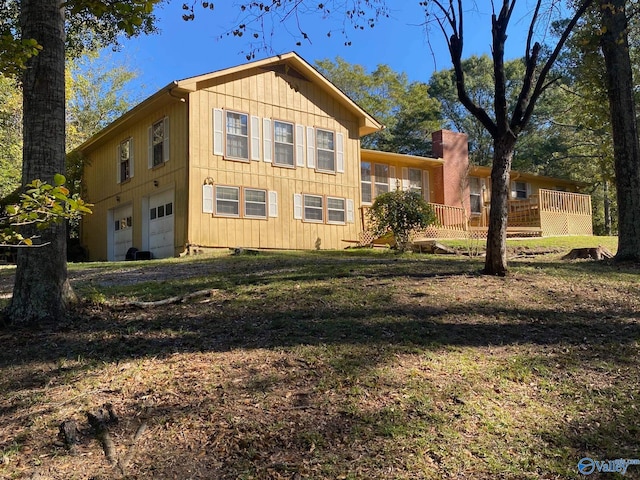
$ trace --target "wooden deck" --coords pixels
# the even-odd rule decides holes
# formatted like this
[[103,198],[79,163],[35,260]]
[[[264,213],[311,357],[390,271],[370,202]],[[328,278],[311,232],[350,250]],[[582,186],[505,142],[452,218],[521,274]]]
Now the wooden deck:
[[[592,235],[592,218],[591,199],[589,195],[540,189],[538,194],[522,200],[510,200],[507,233],[507,237],[530,237],[576,235]],[[428,227],[413,234],[412,241],[422,241],[446,239],[487,238],[488,208],[482,215],[471,218],[463,208],[430,203],[438,220]],[[375,239],[368,231],[367,206],[362,206],[361,211],[362,233],[361,238],[356,242],[360,245],[389,244],[389,239]]]

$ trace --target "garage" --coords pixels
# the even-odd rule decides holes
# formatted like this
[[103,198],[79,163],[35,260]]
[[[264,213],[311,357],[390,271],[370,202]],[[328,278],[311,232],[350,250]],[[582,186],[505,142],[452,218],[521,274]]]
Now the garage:
[[119,261],[125,260],[126,253],[133,245],[133,238],[132,234],[133,230],[132,213],[132,205],[128,205],[113,210],[113,219],[111,223],[110,229],[113,229],[112,236],[113,240],[112,245],[112,260]]
[[174,190],[169,190],[153,196],[149,197],[148,222],[148,249],[151,253],[153,258],[165,258],[175,256],[174,227]]

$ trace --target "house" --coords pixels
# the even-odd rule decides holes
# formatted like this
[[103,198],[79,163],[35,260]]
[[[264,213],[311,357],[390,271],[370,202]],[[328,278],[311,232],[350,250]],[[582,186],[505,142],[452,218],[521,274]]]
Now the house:
[[[479,201],[485,210],[486,192],[477,200],[477,182],[465,183],[469,169],[465,134],[443,131],[433,133],[434,158],[418,157],[360,149],[360,138],[384,127],[294,52],[170,83],[77,148],[86,162],[83,178],[86,201],[94,204],[93,214],[82,219],[81,240],[92,260],[123,260],[133,248],[153,258],[172,257],[195,248],[232,247],[294,249],[342,249],[350,242],[362,243],[365,237],[366,209],[377,193],[396,188],[418,188],[427,200],[434,204],[440,220],[434,228],[438,236],[460,234],[460,228],[481,228],[484,211],[472,212]],[[477,174],[486,189],[486,172],[478,170]],[[530,199],[539,188],[531,181],[532,189],[527,194]],[[468,220],[476,215],[478,220],[459,222],[458,215]],[[557,184],[572,189],[573,184]]]

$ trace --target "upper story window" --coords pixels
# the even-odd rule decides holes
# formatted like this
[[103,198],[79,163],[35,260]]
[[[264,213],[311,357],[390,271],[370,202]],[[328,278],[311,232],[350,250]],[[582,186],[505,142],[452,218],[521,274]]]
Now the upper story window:
[[317,169],[322,171],[335,172],[336,168],[335,136],[334,132],[318,129],[316,133],[317,159]]
[[480,178],[476,177],[469,177],[470,203],[470,207],[471,213],[482,213],[483,200],[482,199],[482,182]]
[[274,154],[275,152],[274,163],[277,165],[293,167],[294,165],[294,124],[278,121],[274,121]]
[[120,183],[130,179],[133,175],[133,142],[132,138],[128,138],[119,144],[118,149],[118,177],[117,182]]
[[169,121],[168,117],[166,117],[154,123],[149,129],[149,169],[163,164],[169,160]]
[[231,158],[249,161],[249,156],[248,115],[246,114],[226,111],[226,156]]

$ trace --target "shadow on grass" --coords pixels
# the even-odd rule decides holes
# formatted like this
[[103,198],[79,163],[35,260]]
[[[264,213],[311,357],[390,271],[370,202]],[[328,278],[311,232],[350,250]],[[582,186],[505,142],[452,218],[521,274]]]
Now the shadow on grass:
[[[309,255],[303,263],[295,256],[273,255],[266,258],[226,259],[206,262],[189,282],[168,282],[163,293],[174,294],[202,288],[219,288],[221,292],[206,302],[157,308],[117,310],[88,305],[58,325],[36,329],[11,328],[0,331],[0,368],[9,370],[22,364],[31,368],[15,369],[2,383],[4,391],[19,400],[21,390],[35,390],[86,374],[101,364],[145,358],[170,358],[177,353],[259,350],[293,351],[310,345],[331,350],[322,369],[312,364],[300,369],[316,383],[332,381],[353,389],[378,366],[403,353],[431,354],[467,347],[530,346],[523,354],[522,365],[504,374],[522,382],[531,371],[568,372],[583,369],[636,369],[640,331],[636,307],[614,302],[604,310],[594,310],[597,300],[587,302],[549,295],[544,284],[527,287],[542,300],[538,304],[524,300],[518,306],[499,298],[458,302],[445,296],[450,288],[481,293],[480,262],[474,260],[380,256]],[[403,401],[396,410],[380,404],[367,410],[347,404],[328,407],[329,398],[293,394],[283,401],[286,414],[274,421],[254,402],[238,416],[232,404],[210,431],[207,443],[188,451],[172,443],[173,456],[154,458],[146,473],[163,472],[164,478],[184,476],[184,472],[171,472],[170,464],[190,465],[193,478],[238,478],[246,474],[261,478],[294,478],[294,474],[316,478],[336,478],[345,472],[331,469],[336,457],[341,464],[379,458],[380,468],[368,464],[370,471],[381,471],[390,460],[386,445],[369,440],[380,437],[390,439],[416,436],[428,447],[414,449],[414,459],[426,454],[435,465],[446,461],[446,427],[468,413],[462,400],[438,410],[425,399]],[[537,434],[556,455],[568,458],[591,455],[601,458],[631,455],[638,424],[636,412],[618,390],[603,385],[590,388],[582,398],[567,401],[586,404],[562,425],[536,425]],[[179,396],[166,395],[152,406],[123,419],[124,426],[143,415],[153,419],[162,428],[181,432],[185,417],[195,417],[205,423],[212,414],[205,401],[187,405]],[[149,268],[131,267],[130,284],[125,290],[92,275],[78,278],[97,289],[143,296],[152,273],[171,279],[171,264]],[[562,264],[520,263],[515,268],[555,269],[561,276],[633,274],[634,270],[582,262]],[[248,369],[249,379],[234,387],[242,393],[232,398],[259,397],[283,384],[296,387],[298,379],[265,375]],[[401,302],[396,296],[403,282],[426,287],[458,278],[461,282],[439,292],[442,300],[422,290],[407,290]],[[210,394],[207,400],[223,410],[226,384]],[[16,415],[21,406],[18,401],[0,412],[1,416]],[[461,471],[461,466],[443,466],[441,471]],[[461,385],[447,395],[466,393]],[[531,353],[531,349],[545,350],[544,354]],[[377,478],[363,473],[359,478]]]

